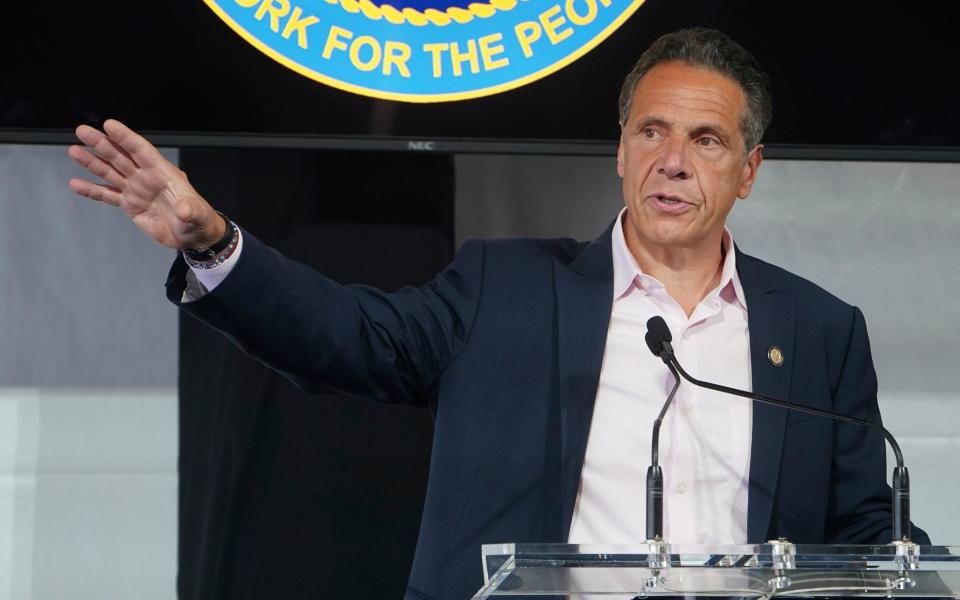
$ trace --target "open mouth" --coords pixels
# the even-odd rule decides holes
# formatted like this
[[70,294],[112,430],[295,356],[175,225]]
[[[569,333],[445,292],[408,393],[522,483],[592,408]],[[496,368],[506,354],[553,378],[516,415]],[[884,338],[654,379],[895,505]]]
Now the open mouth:
[[675,197],[666,196],[662,195],[658,195],[654,197],[656,197],[658,201],[668,205],[676,205],[683,204],[683,201]]
[[693,207],[693,205],[679,197],[665,194],[655,194],[648,197],[650,202],[661,211],[672,214],[678,214],[685,212]]

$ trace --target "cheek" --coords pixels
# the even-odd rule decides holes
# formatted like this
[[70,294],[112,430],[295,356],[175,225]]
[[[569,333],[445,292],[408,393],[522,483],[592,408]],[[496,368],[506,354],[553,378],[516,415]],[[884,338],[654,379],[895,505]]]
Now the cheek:
[[739,171],[733,174],[729,167],[724,169],[712,168],[699,169],[699,173],[705,175],[697,178],[705,201],[706,208],[711,212],[726,213],[730,208],[740,189]]
[[626,181],[630,181],[634,187],[640,187],[646,179],[651,169],[651,165],[653,161],[650,156],[638,153],[627,153],[624,157],[622,161],[618,161],[618,167],[622,168],[621,176]]
[[639,202],[641,198],[645,180],[644,173],[639,172],[635,169],[628,169],[623,179],[623,189],[628,198],[635,202]]

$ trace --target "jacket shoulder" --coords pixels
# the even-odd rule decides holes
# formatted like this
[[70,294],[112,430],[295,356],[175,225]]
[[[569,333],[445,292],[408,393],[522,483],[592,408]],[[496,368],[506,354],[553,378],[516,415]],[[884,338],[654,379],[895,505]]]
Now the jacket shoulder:
[[841,299],[814,282],[778,266],[749,255],[741,253],[737,258],[741,273],[741,279],[745,276],[762,283],[765,287],[778,289],[791,294],[795,299],[799,307],[804,308],[822,316],[833,315],[843,318],[849,318],[851,313],[857,309],[851,304]]

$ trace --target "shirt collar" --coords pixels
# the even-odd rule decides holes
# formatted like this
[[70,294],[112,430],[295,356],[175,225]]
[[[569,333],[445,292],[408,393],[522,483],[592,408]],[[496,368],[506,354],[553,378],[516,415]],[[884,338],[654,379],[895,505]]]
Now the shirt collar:
[[[612,249],[614,301],[631,292],[634,287],[644,290],[645,280],[653,280],[653,278],[644,274],[627,246],[622,223],[628,209],[624,208],[619,213],[612,230]],[[722,243],[724,257],[719,286],[710,294],[718,294],[720,298],[730,303],[737,302],[746,310],[746,301],[736,268],[736,252],[730,231],[725,227],[723,232]]]

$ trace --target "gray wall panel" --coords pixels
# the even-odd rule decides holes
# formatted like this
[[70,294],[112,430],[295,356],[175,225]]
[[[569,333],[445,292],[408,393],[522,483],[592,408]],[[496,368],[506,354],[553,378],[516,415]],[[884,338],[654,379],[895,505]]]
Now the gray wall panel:
[[960,203],[957,198],[960,164],[767,161],[752,196],[733,211],[730,225],[741,248],[810,279],[847,301],[861,307],[867,319],[882,389],[960,393],[960,382],[952,372],[960,356],[955,344],[960,338],[960,269],[955,258],[960,247]]
[[[151,243],[116,209],[78,198],[67,189],[68,178],[82,174],[67,158],[65,147],[0,145],[0,352],[0,600],[125,598],[168,599],[175,597],[177,506],[177,311],[164,299],[163,282],[174,252]],[[176,151],[164,151],[175,162]]]
[[[174,252],[149,242],[119,210],[74,196],[66,187],[68,179],[82,172],[68,160],[64,146],[0,146],[0,264],[0,329],[5,333],[0,348],[0,386],[163,387],[176,379],[176,352],[165,351],[176,346],[176,309],[164,299],[162,285]],[[175,158],[176,152],[167,150],[168,156]]]

